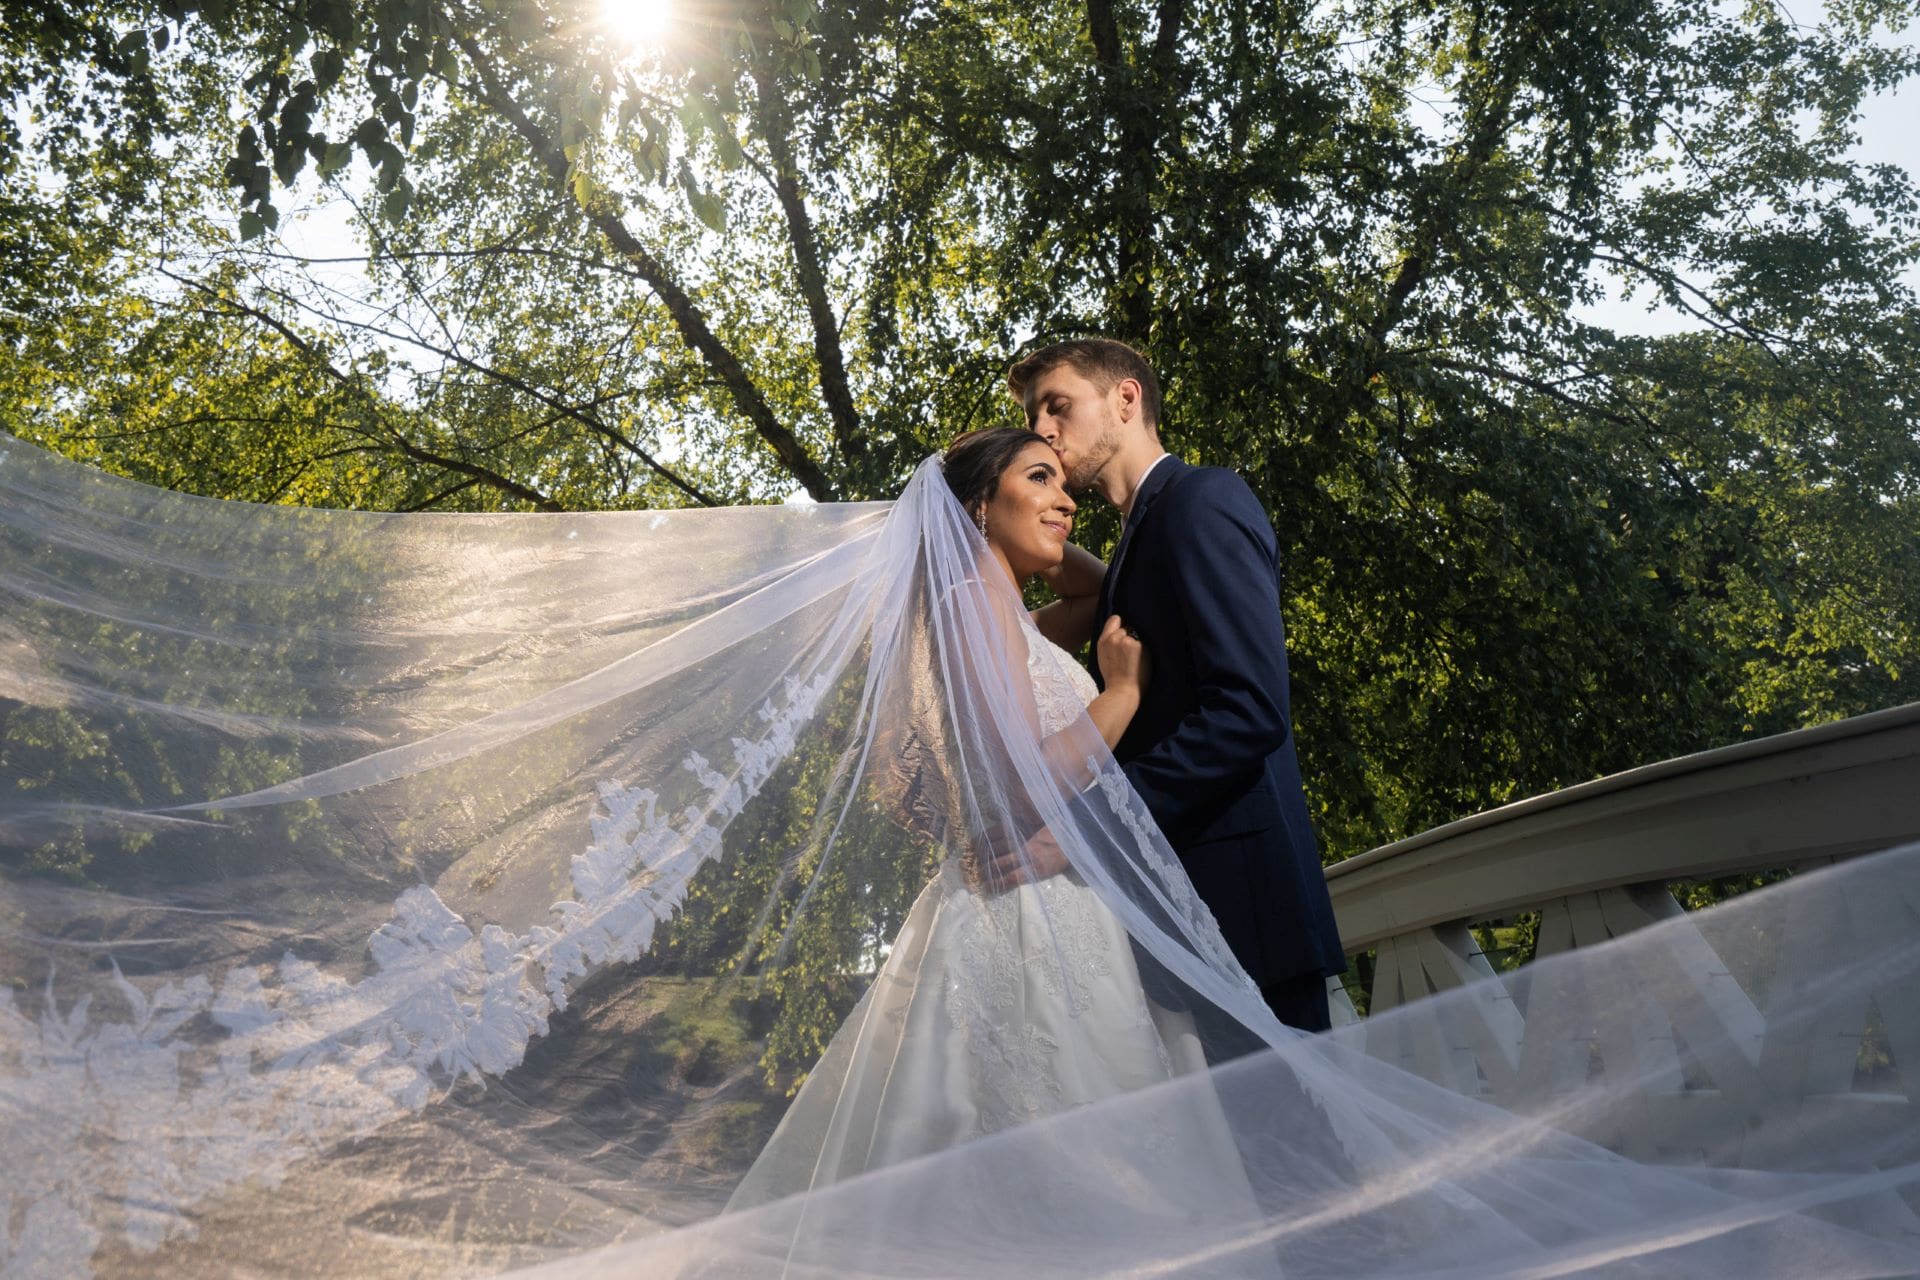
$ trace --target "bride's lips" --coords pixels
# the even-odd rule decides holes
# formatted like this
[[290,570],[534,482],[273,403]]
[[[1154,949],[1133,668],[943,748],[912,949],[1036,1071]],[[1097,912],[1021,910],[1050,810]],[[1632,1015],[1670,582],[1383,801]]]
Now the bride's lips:
[[1041,526],[1056,533],[1064,540],[1070,538],[1071,526],[1067,522],[1043,520]]

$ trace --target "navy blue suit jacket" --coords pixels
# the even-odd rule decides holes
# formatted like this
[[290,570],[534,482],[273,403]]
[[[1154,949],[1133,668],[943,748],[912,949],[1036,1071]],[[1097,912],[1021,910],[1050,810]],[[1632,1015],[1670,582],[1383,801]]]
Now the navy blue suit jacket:
[[1178,855],[1241,965],[1262,985],[1308,974],[1336,975],[1346,967],[1304,795],[1291,727],[1276,537],[1267,515],[1246,483],[1229,469],[1192,467],[1170,456],[1152,469],[1138,491],[1102,588],[1097,627],[1115,612],[1140,635],[1151,658],[1151,677],[1140,707],[1114,754]]

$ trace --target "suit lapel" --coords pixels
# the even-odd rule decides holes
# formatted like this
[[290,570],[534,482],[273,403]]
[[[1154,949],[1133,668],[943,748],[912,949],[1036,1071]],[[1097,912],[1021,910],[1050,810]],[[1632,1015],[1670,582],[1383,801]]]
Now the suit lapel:
[[1136,531],[1141,527],[1152,504],[1167,488],[1176,474],[1189,469],[1185,463],[1177,457],[1169,455],[1165,460],[1156,464],[1145,478],[1135,495],[1131,510],[1102,584],[1097,625],[1104,628],[1106,618],[1113,613],[1118,587]]

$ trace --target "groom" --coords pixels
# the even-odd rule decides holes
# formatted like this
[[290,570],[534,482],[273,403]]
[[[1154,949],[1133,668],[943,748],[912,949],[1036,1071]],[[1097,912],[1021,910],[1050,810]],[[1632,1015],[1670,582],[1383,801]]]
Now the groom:
[[1270,520],[1245,482],[1229,469],[1192,467],[1164,451],[1159,440],[1160,395],[1156,376],[1141,354],[1116,340],[1091,338],[1055,343],[1013,366],[1008,381],[1033,427],[1059,454],[1069,489],[1097,491],[1126,518],[1100,593],[1095,633],[1116,613],[1141,640],[1152,662],[1152,680],[1114,755],[1178,855],[1232,950],[1282,1022],[1311,1032],[1329,1027],[1326,979],[1346,967],[1306,806],[1291,728],[1276,538]]

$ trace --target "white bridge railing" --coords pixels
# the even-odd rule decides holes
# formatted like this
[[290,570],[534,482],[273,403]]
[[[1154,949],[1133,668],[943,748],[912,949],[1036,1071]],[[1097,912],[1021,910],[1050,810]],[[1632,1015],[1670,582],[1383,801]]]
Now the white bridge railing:
[[[1473,930],[1537,911],[1536,957],[1593,945],[1684,914],[1668,885],[1742,873],[1794,871],[1920,839],[1920,703],[1830,724],[1654,764],[1466,818],[1328,867],[1333,904],[1348,954],[1374,953],[1369,1007],[1374,1013],[1495,976]],[[1706,937],[1684,924],[1666,931],[1669,942],[1617,980],[1635,986],[1631,1001],[1575,990],[1525,989],[1526,1012],[1514,998],[1523,985],[1510,975],[1449,1003],[1445,1018],[1402,1020],[1392,1043],[1369,1044],[1370,1050],[1469,1094],[1516,1104],[1561,1092],[1616,1064],[1647,1084],[1633,1123],[1602,1138],[1628,1154],[1651,1157],[1687,1146],[1690,1128],[1726,1133],[1724,1112],[1757,1089],[1802,1107],[1841,1108],[1868,1132],[1893,1123],[1913,1127],[1920,1090],[1920,989],[1860,990],[1807,1050],[1804,1034],[1790,1061],[1768,1051],[1766,995],[1731,973]],[[1833,931],[1871,923],[1880,937],[1920,932],[1920,883],[1866,901],[1848,900],[1842,918],[1784,919],[1776,955],[1789,990],[1793,968],[1832,943]],[[1902,1072],[1899,1093],[1860,1087],[1860,1049],[1869,1034]],[[1711,1062],[1712,1088],[1685,1077],[1676,1039]],[[1343,990],[1335,990],[1336,1022],[1352,1012]]]

